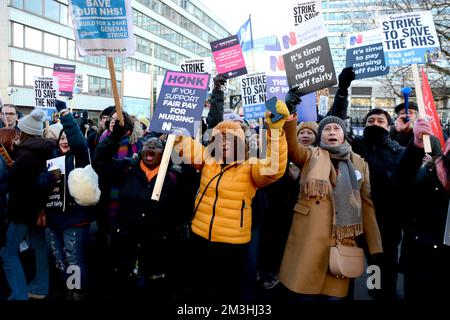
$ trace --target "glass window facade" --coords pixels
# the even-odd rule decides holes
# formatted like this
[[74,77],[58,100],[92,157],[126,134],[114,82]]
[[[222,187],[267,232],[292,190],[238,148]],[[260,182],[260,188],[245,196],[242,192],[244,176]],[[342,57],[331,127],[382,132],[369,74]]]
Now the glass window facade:
[[25,78],[24,76],[25,82],[25,86],[33,86],[34,84],[34,77],[37,76],[41,76],[43,75],[42,71],[42,67],[28,64],[25,64]]
[[44,16],[48,18],[59,22],[60,20],[60,11],[59,6],[60,8],[59,2],[57,2],[53,0],[45,0],[44,3]]
[[22,86],[24,85],[24,64],[22,63],[13,61],[12,64],[12,83],[13,85]]
[[34,50],[38,51],[42,51],[42,32],[33,28],[25,27],[25,48]]
[[180,34],[174,30],[161,24],[155,20],[148,16],[138,11],[133,9],[133,23],[137,26],[154,34],[168,41],[186,49],[200,56],[206,56],[210,54],[210,49],[202,46],[190,39]]
[[[176,24],[181,26],[189,32],[207,42],[211,42],[218,39],[204,30],[196,24],[188,19],[166,4],[158,0],[137,0],[137,1],[150,8],[155,12],[168,19]],[[210,18],[202,11],[187,1],[173,1],[197,18],[220,34],[224,37],[228,36],[228,32],[219,26],[215,21]]]

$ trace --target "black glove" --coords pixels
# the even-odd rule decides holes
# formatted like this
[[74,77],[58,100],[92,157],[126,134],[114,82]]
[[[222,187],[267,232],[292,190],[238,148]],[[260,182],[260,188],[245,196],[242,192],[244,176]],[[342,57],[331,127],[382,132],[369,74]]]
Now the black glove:
[[61,113],[61,110],[68,108],[66,107],[66,103],[65,102],[60,100],[56,100],[55,107],[59,113],[60,111]]
[[113,130],[110,137],[115,141],[120,141],[123,136],[124,136],[126,131],[124,126],[121,126],[119,120],[117,120],[114,125]]
[[288,92],[285,97],[285,102],[287,107],[291,115],[297,111],[297,105],[301,103],[301,99],[299,89],[299,87],[295,86],[294,85]]
[[355,78],[355,74],[353,68],[354,67],[346,67],[348,68],[344,68],[338,78],[339,82],[338,86],[340,90],[342,90],[348,94],[348,90],[346,90],[350,87],[351,83]]

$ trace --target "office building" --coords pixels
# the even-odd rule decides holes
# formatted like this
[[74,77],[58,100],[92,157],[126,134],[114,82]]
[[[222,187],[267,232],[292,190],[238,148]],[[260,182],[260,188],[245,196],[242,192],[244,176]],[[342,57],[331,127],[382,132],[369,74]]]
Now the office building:
[[[73,97],[74,109],[87,109],[95,112],[114,104],[112,94],[110,77],[105,57],[79,56],[76,49],[74,34],[66,0],[0,0],[0,7],[0,65],[0,95],[4,103],[13,103],[26,113],[32,108],[34,95],[32,87],[34,75],[52,76],[53,63],[76,64],[76,73],[85,74],[83,93]],[[134,29],[137,48],[135,55],[126,59],[114,58],[119,88],[119,92],[124,91],[124,103],[125,109],[141,111],[149,110],[151,93],[155,102],[156,88],[156,76],[164,74],[167,69],[176,70],[183,59],[210,56],[210,42],[231,35],[228,31],[221,26],[225,25],[216,17],[199,0],[132,0]],[[148,74],[153,73],[153,80],[132,85],[143,87],[139,90],[132,90],[142,94],[127,95],[127,83],[121,91],[122,65],[125,72],[130,71],[130,84],[134,80],[133,72]],[[126,74],[125,82],[129,80]]]

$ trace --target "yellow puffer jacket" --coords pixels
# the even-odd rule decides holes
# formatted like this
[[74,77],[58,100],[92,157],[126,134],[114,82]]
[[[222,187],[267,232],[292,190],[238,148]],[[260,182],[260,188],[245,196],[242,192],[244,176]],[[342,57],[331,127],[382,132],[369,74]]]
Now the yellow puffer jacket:
[[192,164],[201,171],[201,178],[199,191],[195,203],[196,212],[192,224],[192,232],[210,241],[237,244],[249,243],[251,236],[251,225],[252,221],[251,204],[257,189],[275,181],[283,175],[287,164],[287,146],[284,131],[280,130],[281,134],[276,138],[268,136],[268,154],[266,160],[260,160],[252,158],[242,162],[237,162],[224,166],[208,158],[209,161],[205,161],[203,146],[191,138],[185,137],[175,146],[174,151],[181,152],[184,160]]

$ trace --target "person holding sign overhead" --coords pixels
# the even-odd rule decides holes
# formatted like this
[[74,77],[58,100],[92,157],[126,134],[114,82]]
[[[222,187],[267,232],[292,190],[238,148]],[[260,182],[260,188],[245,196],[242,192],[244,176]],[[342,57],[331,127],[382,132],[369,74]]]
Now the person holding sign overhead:
[[282,176],[285,171],[287,160],[285,133],[281,128],[288,114],[287,108],[284,102],[278,101],[276,105],[276,111],[284,117],[278,121],[273,123],[268,115],[266,119],[270,128],[268,135],[268,154],[266,159],[246,158],[245,135],[239,123],[232,121],[221,121],[212,131],[213,140],[206,149],[192,138],[179,137],[174,148],[174,152],[181,155],[184,162],[192,165],[201,172],[200,188],[195,203],[194,214],[191,227],[192,233],[193,292],[194,297],[201,301],[223,302],[241,298],[242,291],[240,291],[241,279],[244,269],[248,245],[251,239],[252,214],[251,204],[257,189],[274,182]]
[[118,207],[114,225],[115,229],[111,231],[110,250],[113,273],[112,277],[113,281],[109,280],[113,286],[113,298],[128,299],[147,299],[161,301],[169,299],[170,285],[174,275],[170,272],[173,251],[171,240],[176,228],[177,222],[181,220],[180,214],[181,210],[176,207],[180,201],[180,197],[175,189],[177,180],[174,172],[170,169],[164,180],[161,195],[159,201],[152,200],[151,195],[155,187],[157,175],[159,171],[165,143],[162,139],[151,137],[145,140],[138,157],[130,157],[119,158],[115,157],[127,129],[116,121],[111,134],[97,146],[94,156],[93,164],[94,168],[101,178],[107,177],[117,190]]
[[[318,134],[318,148],[306,147],[299,143],[296,136],[296,127],[297,119],[295,103],[288,103],[291,115],[284,125],[288,144],[289,159],[301,169],[300,194],[294,209],[294,217],[282,260],[279,277],[288,294],[294,301],[345,298],[348,293],[350,279],[331,274],[329,260],[331,247],[337,244],[354,244],[357,236],[364,235],[371,255],[383,252],[381,239],[370,194],[370,182],[368,166],[363,159],[354,153],[346,139],[347,129],[344,121],[337,117],[331,116],[326,117],[319,123]],[[291,101],[290,95],[296,92],[290,91],[285,101]]]
[[46,241],[55,260],[55,265],[64,283],[70,274],[69,270],[75,266],[79,268],[80,280],[80,287],[68,290],[66,300],[80,300],[86,298],[87,288],[87,268],[86,253],[89,236],[90,223],[92,219],[92,207],[79,205],[70,194],[69,175],[73,169],[84,167],[90,163],[87,143],[77,123],[63,101],[56,100],[56,107],[62,127],[57,138],[57,157],[64,156],[64,170],[59,170],[58,175],[62,177],[62,183],[58,184],[52,177],[47,182],[48,193],[45,211],[46,215]]

